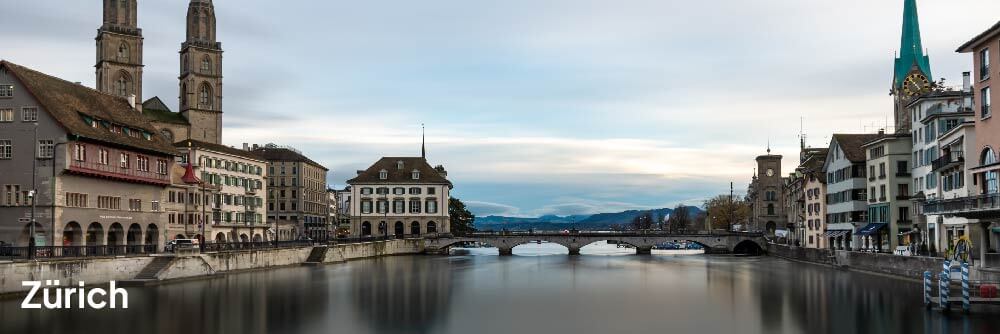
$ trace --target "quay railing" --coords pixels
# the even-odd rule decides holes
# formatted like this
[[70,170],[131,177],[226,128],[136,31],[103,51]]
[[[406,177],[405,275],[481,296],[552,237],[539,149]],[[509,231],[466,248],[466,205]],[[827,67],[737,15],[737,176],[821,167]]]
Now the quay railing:
[[982,195],[932,201],[927,202],[924,206],[924,212],[928,214],[973,212],[990,211],[1000,210],[1000,194],[989,194],[987,195]]
[[158,249],[158,245],[103,245],[81,246],[37,246],[33,247],[25,246],[6,246],[0,246],[0,260],[54,259],[69,258],[92,257],[123,256],[142,256],[157,253]]

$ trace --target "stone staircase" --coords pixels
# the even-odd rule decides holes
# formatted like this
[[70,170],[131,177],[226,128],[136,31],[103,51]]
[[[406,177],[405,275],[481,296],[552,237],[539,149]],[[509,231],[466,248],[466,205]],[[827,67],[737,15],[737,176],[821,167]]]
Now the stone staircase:
[[306,261],[302,264],[305,265],[312,266],[317,265],[323,263],[327,253],[329,247],[323,246],[317,246],[312,249],[310,254]]
[[156,257],[152,262],[145,267],[136,275],[135,280],[157,280],[157,274],[169,265],[174,259],[174,257]]

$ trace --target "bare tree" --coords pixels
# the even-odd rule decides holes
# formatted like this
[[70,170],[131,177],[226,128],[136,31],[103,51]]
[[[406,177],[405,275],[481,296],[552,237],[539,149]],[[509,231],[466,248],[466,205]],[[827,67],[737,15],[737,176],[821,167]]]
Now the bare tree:
[[670,232],[674,233],[686,231],[689,227],[692,220],[692,218],[688,207],[681,205],[677,205],[673,210],[670,215],[667,222],[668,228]]

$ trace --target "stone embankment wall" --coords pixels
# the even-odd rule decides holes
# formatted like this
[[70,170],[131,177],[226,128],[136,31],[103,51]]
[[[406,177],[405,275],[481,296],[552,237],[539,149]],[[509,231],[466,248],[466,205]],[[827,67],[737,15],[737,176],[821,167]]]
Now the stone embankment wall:
[[91,284],[104,283],[114,280],[132,279],[147,265],[152,261],[154,257],[132,257],[130,258],[95,258],[64,260],[17,262],[0,263],[0,294],[26,292],[31,289],[22,286],[22,281],[40,281],[51,280],[59,280],[62,286],[75,286],[81,281]]
[[939,258],[912,256],[899,256],[888,254],[881,254],[847,251],[833,251],[825,249],[818,249],[772,244],[767,244],[767,254],[787,259],[814,263],[896,276],[904,278],[922,280],[924,271],[930,271],[936,273],[941,271],[943,259]]
[[[158,281],[202,277],[249,270],[255,270],[300,265],[306,262],[314,248],[327,247],[322,263],[334,263],[357,259],[382,256],[423,253],[424,248],[422,239],[406,239],[386,241],[326,246],[210,253],[176,258],[156,275]],[[40,280],[59,280],[62,286],[75,286],[80,280],[89,285],[105,284],[110,281],[124,281],[131,280],[155,258],[151,256],[145,257],[113,258],[90,258],[54,261],[8,262],[4,263],[0,262],[0,295],[24,293],[29,290],[21,286],[21,281]]]

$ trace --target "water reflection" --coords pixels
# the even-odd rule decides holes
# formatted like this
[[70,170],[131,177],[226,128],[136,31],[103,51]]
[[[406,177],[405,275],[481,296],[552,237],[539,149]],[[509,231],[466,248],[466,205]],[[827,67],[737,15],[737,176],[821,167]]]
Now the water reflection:
[[[768,257],[688,256],[663,255],[641,256],[495,256],[495,249],[474,249],[461,256],[400,256],[315,267],[295,267],[230,275],[212,279],[183,282],[142,289],[130,289],[130,310],[76,310],[48,311],[19,309],[20,300],[0,300],[0,333],[469,333],[643,333],[666,332],[691,333],[1000,333],[999,309],[981,309],[969,316],[956,313],[948,316],[922,309],[920,283],[791,262]],[[559,251],[543,248],[533,255],[547,254]]]
[[[461,264],[442,258],[390,257],[376,260],[357,262],[351,273],[351,298],[362,322],[368,325],[376,332],[432,332],[444,322],[451,306],[451,292],[461,288],[452,283],[452,266],[461,266]],[[456,262],[470,262],[460,260]]]

